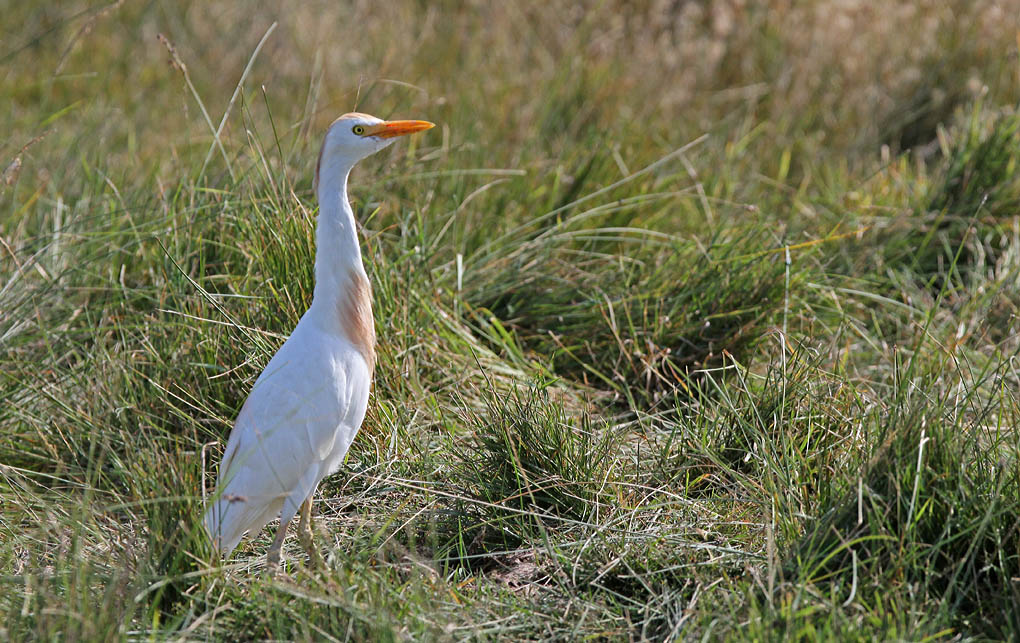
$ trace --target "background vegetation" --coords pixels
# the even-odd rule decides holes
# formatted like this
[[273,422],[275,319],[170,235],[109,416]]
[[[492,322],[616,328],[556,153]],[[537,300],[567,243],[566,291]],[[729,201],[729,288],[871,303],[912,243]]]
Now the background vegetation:
[[[1014,639],[1020,636],[1020,335],[1020,122],[1019,3],[1012,0],[615,2],[157,2],[0,2],[0,630],[4,639],[794,639]],[[440,126],[359,165],[352,186],[375,297],[380,356],[369,415],[343,470],[320,488],[318,531],[329,569],[309,571],[292,538],[286,575],[270,580],[263,572],[269,529],[244,544],[230,561],[212,561],[199,518],[230,425],[254,379],[310,302],[315,211],[310,177],[321,134],[333,117],[355,108],[385,117],[428,118]]]

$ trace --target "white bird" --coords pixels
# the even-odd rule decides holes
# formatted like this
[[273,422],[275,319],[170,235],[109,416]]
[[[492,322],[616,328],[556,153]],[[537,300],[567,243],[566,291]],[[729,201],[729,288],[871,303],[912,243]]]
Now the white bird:
[[424,121],[385,121],[366,114],[347,113],[332,123],[325,136],[316,166],[316,190],[319,208],[313,301],[294,330],[257,379],[234,424],[219,469],[217,489],[205,516],[205,525],[219,554],[229,556],[245,533],[255,534],[278,515],[281,522],[267,556],[268,568],[275,571],[288,525],[300,509],[299,537],[314,565],[322,561],[312,542],[311,525],[311,500],[320,481],[338,469],[361,425],[366,411],[375,359],[375,334],[371,303],[371,288],[363,265],[354,214],[347,197],[347,180],[352,167],[360,160],[390,145],[397,137],[428,129],[434,124]]

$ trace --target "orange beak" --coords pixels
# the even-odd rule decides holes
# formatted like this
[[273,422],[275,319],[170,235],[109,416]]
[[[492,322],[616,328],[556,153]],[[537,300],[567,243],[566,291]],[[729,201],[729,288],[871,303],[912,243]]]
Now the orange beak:
[[395,121],[388,121],[372,126],[366,127],[365,135],[383,138],[392,138],[430,129],[435,126],[432,122],[417,120],[397,120]]

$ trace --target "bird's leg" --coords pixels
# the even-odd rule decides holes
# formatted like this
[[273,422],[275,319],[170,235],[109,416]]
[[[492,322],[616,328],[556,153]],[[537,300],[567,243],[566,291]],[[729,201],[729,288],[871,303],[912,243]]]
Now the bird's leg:
[[290,521],[280,523],[275,537],[267,553],[267,569],[270,576],[274,576],[278,570],[281,558],[281,552],[282,546],[286,537],[286,532]]
[[299,538],[302,546],[308,555],[312,566],[320,569],[324,567],[324,562],[320,553],[315,546],[312,530],[312,521],[311,510],[312,500],[310,496],[302,504],[300,508],[300,520],[298,530]]

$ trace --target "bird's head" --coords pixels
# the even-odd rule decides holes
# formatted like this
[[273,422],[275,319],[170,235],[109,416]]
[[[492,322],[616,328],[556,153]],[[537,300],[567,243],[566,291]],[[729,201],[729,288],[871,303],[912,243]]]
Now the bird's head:
[[430,122],[417,120],[402,120],[386,121],[370,115],[355,112],[345,114],[334,121],[328,129],[320,151],[315,178],[317,186],[320,179],[320,174],[329,168],[346,173],[355,163],[368,156],[381,150],[394,142],[398,137],[432,128],[434,124]]

